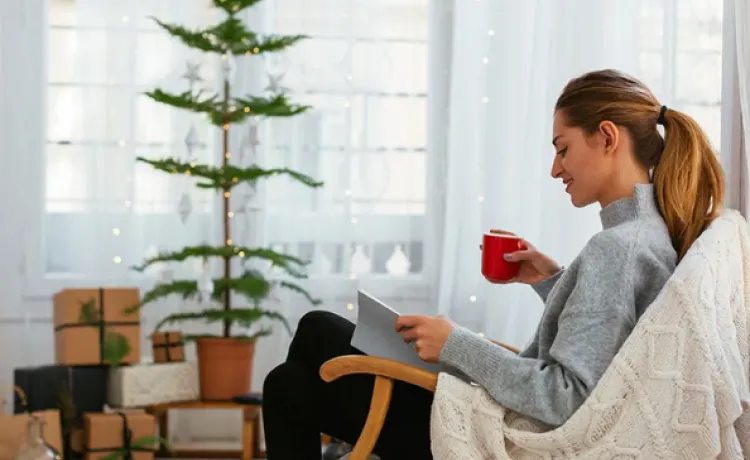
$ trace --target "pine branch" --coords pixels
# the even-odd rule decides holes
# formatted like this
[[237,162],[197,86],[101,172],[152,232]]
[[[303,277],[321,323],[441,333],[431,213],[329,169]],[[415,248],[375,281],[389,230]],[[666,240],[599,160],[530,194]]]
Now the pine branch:
[[[234,105],[240,109],[239,111],[249,116],[256,115],[260,115],[268,117],[289,117],[298,115],[310,109],[310,106],[292,104],[284,94],[278,94],[268,98],[251,96],[246,98],[238,97],[234,98]],[[230,113],[230,120],[233,118]]]
[[198,257],[214,257],[227,258],[240,257],[246,260],[254,258],[264,259],[272,263],[272,267],[278,267],[282,269],[291,276],[297,278],[306,278],[306,274],[300,271],[296,266],[306,266],[308,263],[297,257],[276,252],[271,249],[259,248],[251,248],[240,246],[218,246],[200,245],[202,246],[185,247],[178,251],[165,252],[146,260],[141,266],[131,267],[138,272],[142,272],[148,267],[156,263],[167,262],[182,262],[189,258]]
[[[219,278],[213,280],[214,290],[211,296],[213,300],[220,301],[227,290],[235,292],[253,301],[267,297],[271,288],[270,283],[258,273],[246,270],[241,277],[227,279]],[[198,288],[198,282],[191,280],[176,280],[168,283],[160,283],[144,294],[140,303],[127,309],[126,313],[131,313],[154,301],[173,295],[180,295],[184,299],[192,299],[197,297],[201,294]]]
[[192,111],[198,113],[208,113],[212,115],[222,103],[218,102],[218,96],[214,95],[207,97],[203,97],[203,91],[200,91],[196,94],[192,94],[189,90],[178,94],[169,93],[158,88],[155,90],[142,93],[154,101],[178,108]]
[[255,55],[281,51],[308,37],[304,35],[292,35],[288,36],[276,35],[270,35],[262,37],[246,28],[241,20],[232,15],[214,26],[204,29],[196,29],[192,30],[180,25],[166,23],[152,17],[157,24],[171,35],[181,40],[187,47],[220,54],[245,55]]
[[221,9],[230,16],[245,9],[252,7],[257,4],[263,0],[213,0],[213,6]]
[[260,116],[273,117],[288,117],[297,115],[307,111],[311,106],[292,104],[284,93],[268,97],[258,97],[252,96],[245,98],[235,98],[228,106],[215,95],[206,96],[202,90],[193,95],[190,91],[179,93],[170,93],[158,88],[154,90],[143,93],[156,102],[168,105],[177,108],[194,112],[207,114],[210,121],[213,125],[221,127],[226,124],[243,123],[247,118]]
[[[241,327],[250,328],[263,318],[267,318],[281,322],[289,333],[292,333],[290,325],[284,316],[278,312],[265,310],[258,308],[234,308],[229,311],[217,309],[208,309],[197,312],[174,313],[167,316],[160,321],[156,326],[154,332],[159,331],[163,326],[186,321],[201,321],[208,324],[223,322],[226,320]],[[266,335],[271,332],[267,329],[263,329],[253,337],[257,337],[257,334]],[[201,335],[195,336],[186,335],[182,338],[187,341],[197,337],[201,337]]]
[[306,297],[309,302],[313,305],[316,306],[323,302],[319,299],[314,299],[309,292],[297,284],[285,281],[280,281],[279,284],[280,287],[288,289],[302,295]]
[[285,175],[309,187],[321,187],[323,182],[316,181],[311,177],[287,168],[264,169],[254,166],[243,168],[232,165],[225,167],[218,167],[179,161],[173,158],[153,160],[137,156],[136,161],[146,163],[159,170],[174,174],[179,173],[206,179],[206,181],[200,181],[195,185],[200,188],[220,189],[228,191],[242,183],[253,183],[262,178],[280,175]]

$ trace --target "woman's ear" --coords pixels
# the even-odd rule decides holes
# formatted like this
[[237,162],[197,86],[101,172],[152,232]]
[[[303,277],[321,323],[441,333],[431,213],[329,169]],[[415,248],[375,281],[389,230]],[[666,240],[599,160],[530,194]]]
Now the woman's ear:
[[617,126],[610,121],[604,120],[599,125],[599,133],[602,137],[604,144],[605,153],[611,153],[616,150],[619,143],[619,130]]

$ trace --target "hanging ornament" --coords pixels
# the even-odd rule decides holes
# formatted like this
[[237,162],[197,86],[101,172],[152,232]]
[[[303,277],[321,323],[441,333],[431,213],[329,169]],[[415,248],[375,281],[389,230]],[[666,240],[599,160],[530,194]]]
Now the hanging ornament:
[[214,292],[214,285],[213,280],[211,274],[210,265],[207,259],[204,259],[202,266],[202,270],[197,283],[197,286],[200,297],[202,303],[206,303],[210,301],[212,296]]
[[186,147],[189,159],[193,158],[193,152],[196,147],[200,144],[200,140],[196,129],[194,124],[192,122],[186,136],[184,140]]
[[200,76],[200,69],[201,63],[186,62],[186,70],[182,77],[188,80],[191,92],[192,92],[197,82],[204,81]]
[[221,69],[224,80],[229,81],[233,81],[236,67],[234,57],[231,53],[222,55]]
[[389,274],[394,275],[404,275],[408,274],[411,267],[411,263],[403,250],[403,246],[401,244],[397,244],[394,249],[394,251],[387,261],[386,264],[386,269]]
[[191,213],[192,209],[192,204],[191,199],[189,194],[185,192],[182,196],[178,205],[178,212],[182,222],[184,224],[186,223]]

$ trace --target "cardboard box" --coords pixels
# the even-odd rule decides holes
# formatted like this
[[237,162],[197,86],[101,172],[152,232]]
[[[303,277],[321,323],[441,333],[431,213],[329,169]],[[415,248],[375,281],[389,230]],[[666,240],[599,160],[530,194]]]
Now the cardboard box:
[[140,359],[140,311],[128,315],[125,310],[141,302],[138,288],[103,288],[99,289],[64,289],[53,296],[53,318],[55,341],[55,360],[56,364],[75,365],[91,365],[107,363],[110,357],[125,346],[130,348],[118,362],[119,364],[138,363]]
[[[0,460],[11,460],[15,458],[25,441],[27,436],[29,419],[30,415],[26,413],[11,415],[5,415],[0,412]],[[42,437],[47,444],[54,449],[61,455],[63,454],[63,449],[60,424],[60,413],[56,410],[48,410],[31,413],[43,421],[42,430]]]
[[[97,460],[108,456],[115,452],[126,450],[130,450],[133,460],[152,460],[158,447],[156,440],[157,433],[155,416],[139,411],[124,411],[122,412],[97,414],[91,413],[84,414],[84,425],[83,450],[85,460]],[[148,438],[152,441],[144,445],[143,440]]]
[[182,339],[182,331],[164,331],[162,332],[156,332],[152,334],[152,353],[154,362],[158,363],[173,362],[185,362],[184,342]]
[[142,407],[173,402],[200,400],[200,388],[198,375],[197,362],[183,362],[181,363],[170,363],[146,364],[116,367],[111,370],[109,380],[108,402],[111,407],[123,407],[127,408]]

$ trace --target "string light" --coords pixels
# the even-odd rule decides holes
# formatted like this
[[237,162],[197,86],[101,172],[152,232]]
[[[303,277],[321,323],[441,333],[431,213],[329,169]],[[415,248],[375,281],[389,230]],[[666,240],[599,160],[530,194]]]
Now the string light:
[[185,175],[189,175],[187,176],[191,175],[191,171],[190,170],[186,170],[185,173]]
[[224,130],[227,131],[228,131],[230,127],[229,124],[224,124],[223,127]]
[[250,112],[250,108],[249,107],[245,107],[244,110],[247,114],[248,113]]
[[350,274],[349,278],[352,280],[356,279],[356,274],[352,273],[353,274]]
[[120,140],[118,143],[120,147],[124,147],[126,145],[126,141],[124,140]]
[[482,98],[482,102],[484,103],[488,103],[489,99],[486,95],[485,97]]
[[488,57],[484,57],[482,60],[482,61],[484,64],[488,64],[489,60]]
[[494,30],[490,29],[489,31],[488,29],[488,35],[490,36],[494,36],[495,34]]
[[228,192],[224,192],[224,196],[225,198],[229,198],[230,196],[230,192],[226,191]]
[[124,204],[125,204],[126,207],[130,207],[132,204],[130,200],[126,200]]
[[232,241],[231,239],[227,239],[226,241],[226,245],[230,246],[231,244],[232,246]]
[[196,165],[196,162],[192,161],[191,163],[190,161],[190,166],[193,167],[197,166]]
[[225,153],[225,157],[226,159],[230,159],[231,158],[231,154],[232,153],[229,152]]
[[351,217],[351,222],[352,224],[356,224],[357,222],[357,220],[354,216],[352,219]]
[[475,295],[473,295],[469,297],[470,302],[476,302],[477,298]]
[[351,104],[350,101],[346,101],[344,104],[345,109],[346,108],[349,108]]
[[485,337],[485,334],[483,332],[479,332],[478,335],[478,336],[483,337]]
[[353,79],[352,75],[347,75],[346,78],[349,82],[350,81]]
[[348,303],[347,305],[347,309],[349,310],[353,310],[354,309],[354,305],[352,303]]
[[112,232],[114,236],[119,236],[120,234],[120,229],[118,228],[114,228],[113,227]]
[[347,191],[346,189],[344,193],[346,196],[350,196],[351,194],[351,190],[347,189]]
[[235,106],[230,106],[229,110],[231,111],[229,112],[233,112],[237,109],[236,108]]
[[228,58],[229,57],[225,54],[224,53],[221,57],[222,60],[227,60]]
[[234,216],[234,213],[230,211],[230,212],[227,213],[227,215],[230,219],[231,218]]
[[123,16],[122,18],[122,22],[125,23],[129,22],[129,17],[127,16]]
[[484,200],[484,197],[481,195],[478,196],[478,201],[481,202],[485,201]]
[[260,52],[260,49],[257,47],[253,49],[253,52],[256,54]]
[[239,254],[240,257],[244,257],[245,256],[245,252],[244,251],[240,251]]
[[120,264],[121,262],[121,257],[117,256],[115,256],[113,260],[115,264]]

